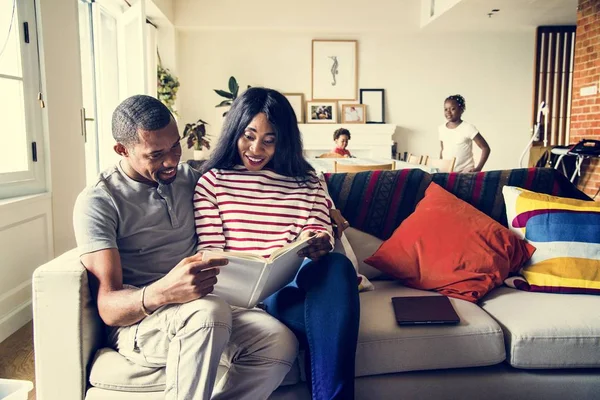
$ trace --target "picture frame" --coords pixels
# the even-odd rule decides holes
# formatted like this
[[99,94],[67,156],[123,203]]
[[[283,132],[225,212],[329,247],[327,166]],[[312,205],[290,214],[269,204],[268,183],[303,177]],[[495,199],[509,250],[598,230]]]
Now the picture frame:
[[333,100],[326,100],[322,101],[306,101],[306,123],[319,123],[323,124],[328,123],[337,123],[338,106],[337,101]]
[[341,123],[348,124],[362,124],[366,123],[366,106],[363,104],[343,104],[341,107]]
[[358,40],[330,40],[312,39],[312,45],[311,83],[312,95],[312,100],[326,100],[330,99],[341,100],[357,100],[358,78]]
[[305,102],[303,93],[281,93],[286,97],[290,103],[296,115],[297,121],[299,124],[304,123],[305,118],[304,117],[304,106]]
[[385,89],[360,89],[360,103],[367,106],[366,117],[366,124],[381,124],[385,123],[385,108],[384,99]]

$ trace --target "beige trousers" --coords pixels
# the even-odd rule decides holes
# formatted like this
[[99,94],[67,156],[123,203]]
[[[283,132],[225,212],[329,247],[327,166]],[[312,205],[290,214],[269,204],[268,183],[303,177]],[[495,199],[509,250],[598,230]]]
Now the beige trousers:
[[[216,296],[211,295],[185,304],[163,306],[133,326],[114,328],[109,336],[110,343],[123,355],[133,362],[147,367],[166,366],[166,377],[165,400],[187,400],[266,399],[279,386],[290,369],[297,355],[298,343],[293,333],[280,322],[260,309],[245,309],[232,307]],[[226,366],[228,370],[219,381],[215,383],[219,364]]]

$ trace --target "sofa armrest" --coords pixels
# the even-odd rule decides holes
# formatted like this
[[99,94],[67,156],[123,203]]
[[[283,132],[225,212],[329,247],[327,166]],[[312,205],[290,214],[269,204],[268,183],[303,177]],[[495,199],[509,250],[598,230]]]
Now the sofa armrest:
[[74,249],[37,268],[34,273],[32,284],[36,388],[36,399],[41,400],[59,399],[64,400],[84,400],[88,379],[88,368],[95,352],[102,343],[103,333],[103,325],[99,317],[95,303],[92,299],[89,288],[87,271],[80,262],[78,254]]

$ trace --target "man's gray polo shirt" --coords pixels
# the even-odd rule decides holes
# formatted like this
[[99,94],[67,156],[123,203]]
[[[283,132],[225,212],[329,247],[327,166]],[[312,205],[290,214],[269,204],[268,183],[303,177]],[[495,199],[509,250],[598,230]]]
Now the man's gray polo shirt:
[[74,225],[76,238],[80,255],[114,247],[119,250],[123,272],[123,283],[140,287],[155,281],[163,276],[184,258],[194,254],[197,243],[192,200],[195,186],[200,175],[187,164],[179,164],[175,181],[168,185],[153,186],[135,181],[127,176],[118,164],[101,173],[95,184],[87,188],[78,196],[74,211]]

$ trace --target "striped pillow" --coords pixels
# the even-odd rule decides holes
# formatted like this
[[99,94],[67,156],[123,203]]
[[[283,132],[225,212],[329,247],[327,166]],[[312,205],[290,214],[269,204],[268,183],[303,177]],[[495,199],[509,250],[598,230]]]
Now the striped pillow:
[[558,197],[532,192],[518,187],[506,186],[503,189],[509,228],[538,249],[527,264],[521,269],[521,277],[506,280],[508,285],[524,290],[546,292],[600,294],[600,204],[592,201],[585,201]]

